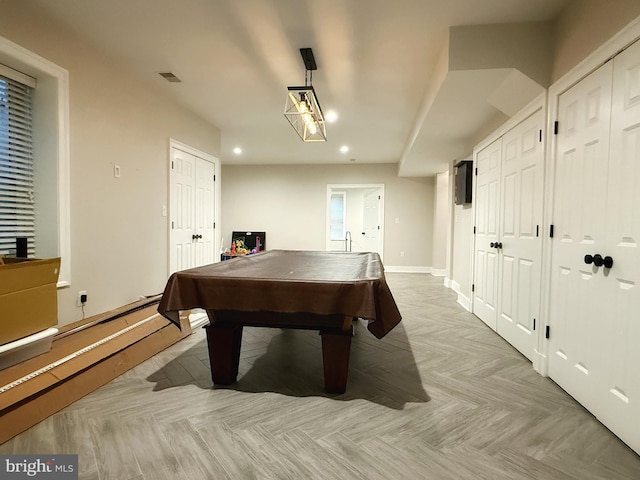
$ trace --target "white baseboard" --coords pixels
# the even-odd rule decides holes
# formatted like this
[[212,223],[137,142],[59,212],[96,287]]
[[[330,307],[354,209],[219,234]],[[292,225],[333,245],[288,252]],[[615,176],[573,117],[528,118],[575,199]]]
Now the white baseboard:
[[431,275],[439,277],[445,277],[446,275],[446,269],[438,269],[432,268]]
[[386,266],[385,264],[384,269],[385,272],[394,273],[415,273],[432,274],[432,267],[418,266]]
[[548,360],[546,356],[542,353],[537,350],[539,349],[534,349],[534,358],[532,363],[534,370],[543,376],[548,377]]
[[471,302],[469,298],[460,293],[458,293],[458,297],[457,301],[463,308],[469,312],[471,312]]
[[458,297],[456,302],[461,305],[467,311],[471,312],[471,303],[470,299],[461,293],[460,284],[452,279],[450,288],[456,293]]
[[445,276],[444,282],[444,286],[450,289],[451,289],[452,282],[450,278],[446,277]]
[[205,311],[198,309],[194,309],[189,316],[190,325],[192,330],[194,330],[208,323],[209,321],[208,317]]

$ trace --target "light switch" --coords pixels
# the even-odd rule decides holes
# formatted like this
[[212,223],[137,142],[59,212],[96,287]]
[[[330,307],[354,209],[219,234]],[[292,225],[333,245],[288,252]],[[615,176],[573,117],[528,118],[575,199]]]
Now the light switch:
[[120,178],[121,174],[121,169],[119,165],[114,165],[114,178]]
[[166,217],[167,215],[167,207],[166,205],[162,205],[161,212],[162,217]]

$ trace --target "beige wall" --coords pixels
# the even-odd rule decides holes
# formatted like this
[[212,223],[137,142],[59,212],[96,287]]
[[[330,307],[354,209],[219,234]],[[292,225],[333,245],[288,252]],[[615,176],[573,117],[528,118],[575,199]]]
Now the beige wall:
[[446,268],[447,244],[447,235],[449,228],[449,211],[450,207],[449,194],[449,171],[438,174],[435,178],[434,205],[434,216],[433,229],[434,233],[433,242],[433,258],[432,265],[434,269],[439,270],[443,273]]
[[[140,78],[104,53],[93,48],[37,12],[27,10],[17,2],[1,2],[0,7],[0,35],[69,71],[70,85],[71,257],[71,287],[59,290],[59,323],[64,324],[81,319],[81,310],[76,305],[78,290],[88,291],[87,315],[99,313],[138,299],[140,295],[161,293],[167,278],[167,217],[161,217],[161,209],[168,201],[168,171],[169,139],[173,138],[213,155],[218,155],[220,150],[220,130],[165,98],[152,79],[154,72],[149,72],[149,78]],[[121,179],[114,179],[113,164],[121,165]]]
[[557,21],[555,28],[555,38],[554,59],[552,69],[552,82],[557,80],[584,59],[592,52],[640,15],[640,1],[636,0],[572,0]]
[[470,205],[455,205],[453,217],[453,250],[454,254],[451,267],[452,271],[452,286],[459,294],[463,296],[465,301],[471,300],[472,269],[473,225],[473,210]]
[[[432,263],[433,218],[434,206],[434,179],[399,178],[396,165],[368,165],[250,166],[237,166],[223,165],[222,206],[223,237],[228,245],[232,230],[252,229],[266,232],[267,249],[299,249],[326,250],[326,197],[328,184],[385,184],[385,211],[384,266],[430,267]],[[401,251],[405,252],[404,258],[399,255]]]

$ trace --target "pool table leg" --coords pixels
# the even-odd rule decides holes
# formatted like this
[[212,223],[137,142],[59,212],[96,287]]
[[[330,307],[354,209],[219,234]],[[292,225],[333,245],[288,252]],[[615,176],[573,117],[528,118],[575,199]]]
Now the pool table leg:
[[324,374],[325,390],[328,393],[344,393],[346,389],[349,365],[350,350],[353,333],[353,327],[351,326],[345,331],[321,331]]
[[238,373],[241,346],[243,327],[239,325],[228,326],[210,325],[205,326],[207,339],[213,384],[230,385],[236,381]]

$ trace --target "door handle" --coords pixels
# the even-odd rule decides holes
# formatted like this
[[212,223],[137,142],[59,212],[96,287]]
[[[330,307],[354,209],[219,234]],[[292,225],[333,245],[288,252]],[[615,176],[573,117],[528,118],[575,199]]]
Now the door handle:
[[597,267],[603,266],[606,268],[612,268],[613,264],[613,258],[609,256],[605,256],[604,258],[599,254],[591,255],[587,254],[584,258],[585,264],[593,264]]
[[202,235],[194,234],[192,236],[192,240],[202,239]]
[[598,267],[603,265],[604,264],[604,260],[600,254],[598,254],[592,255],[589,254],[585,255],[584,260],[585,264],[589,264],[587,265],[593,264]]

